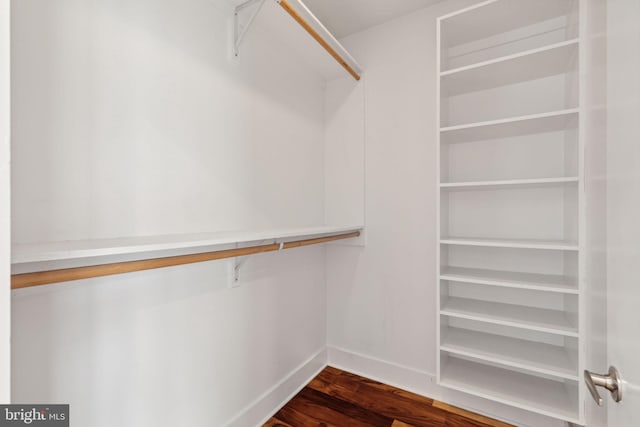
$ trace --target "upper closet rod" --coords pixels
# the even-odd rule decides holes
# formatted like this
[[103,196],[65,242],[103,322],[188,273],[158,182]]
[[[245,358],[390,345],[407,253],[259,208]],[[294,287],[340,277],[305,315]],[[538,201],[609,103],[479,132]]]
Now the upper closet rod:
[[[355,60],[305,5],[300,0],[296,0],[300,10],[294,8],[288,0],[274,0],[309,34],[356,80],[360,80],[361,69]],[[235,29],[234,52],[237,57],[239,47],[244,37],[263,4],[265,0],[249,0],[236,7],[235,12]],[[256,3],[259,3],[257,7],[253,12],[244,28],[240,29],[238,23],[238,16],[239,12]]]
[[[276,0],[279,5],[295,20],[333,57],[355,80],[360,81],[360,74],[332,47],[330,43],[325,40],[307,20],[296,10],[291,6],[287,0]],[[317,26],[324,30],[326,36],[330,39],[332,44],[342,47],[339,43],[328,30],[323,26],[319,20],[315,19]],[[308,16],[315,18],[315,17],[301,2],[300,4]],[[355,67],[355,60],[345,51],[344,53]]]

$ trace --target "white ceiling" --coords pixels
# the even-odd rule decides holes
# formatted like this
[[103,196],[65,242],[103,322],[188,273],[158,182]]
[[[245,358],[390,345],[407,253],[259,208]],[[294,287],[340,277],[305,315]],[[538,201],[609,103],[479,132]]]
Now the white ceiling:
[[442,0],[302,0],[307,6],[332,33],[338,38],[355,33],[436,3]]

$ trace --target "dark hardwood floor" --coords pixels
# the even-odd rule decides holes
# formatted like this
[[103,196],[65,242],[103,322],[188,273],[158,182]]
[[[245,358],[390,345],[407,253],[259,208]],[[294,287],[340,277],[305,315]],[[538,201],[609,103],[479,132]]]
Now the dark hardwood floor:
[[504,423],[457,408],[356,375],[330,367],[327,367],[265,424],[264,427],[433,427],[437,426],[456,427],[513,427]]

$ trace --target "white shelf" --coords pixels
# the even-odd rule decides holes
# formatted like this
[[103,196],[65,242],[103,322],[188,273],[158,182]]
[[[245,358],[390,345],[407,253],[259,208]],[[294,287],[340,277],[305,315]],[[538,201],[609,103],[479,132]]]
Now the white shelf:
[[483,269],[455,267],[444,267],[440,275],[440,279],[460,282],[523,289],[572,294],[578,294],[577,282],[576,278],[557,275],[500,271]]
[[578,369],[575,363],[576,358],[570,358],[568,353],[569,349],[548,344],[458,328],[447,328],[441,344],[441,350],[451,353],[474,358],[539,373],[577,381],[579,380]]
[[572,5],[572,0],[540,0],[518,1],[497,1],[493,0],[480,3],[450,14],[445,15],[439,18],[441,22],[443,40],[448,47],[454,46],[486,38],[555,18],[565,16],[569,11]]
[[555,381],[456,358],[448,357],[442,368],[440,385],[460,391],[523,409],[575,423],[580,423],[578,412],[579,408],[577,386],[560,381]]
[[246,231],[235,231],[189,234],[182,234],[136,237],[49,242],[26,244],[15,244],[12,249],[12,264],[20,264],[57,261],[80,260],[88,258],[128,255],[141,255],[147,253],[170,252],[178,250],[187,250],[191,253],[203,252],[231,245],[244,245],[256,242],[284,242],[292,240],[327,236],[363,230],[363,225],[354,225],[350,226],[327,226]]
[[572,129],[577,129],[579,109],[568,109],[552,112],[504,119],[443,128],[441,130],[441,143],[458,143],[517,137],[523,135],[546,133],[562,131]]
[[574,184],[579,182],[578,177],[560,177],[556,178],[521,179],[511,180],[489,181],[458,182],[448,183],[439,183],[441,189],[468,189],[479,188],[494,189],[520,187],[535,187],[562,184]]
[[[472,131],[478,140],[505,137],[518,135],[526,133],[542,133],[562,129],[562,127],[567,126],[570,120],[574,123],[573,127],[577,127],[577,122],[573,121],[575,116],[580,112],[578,108],[566,109],[542,113],[511,117],[487,121],[476,122],[439,128],[441,133],[445,133],[467,131]],[[492,129],[480,129],[490,127]]]
[[525,240],[521,239],[500,239],[478,238],[474,238],[442,237],[439,244],[471,246],[494,247],[506,248],[529,249],[555,250],[572,251],[579,250],[577,242],[562,241],[529,239]]
[[560,311],[511,304],[507,304],[456,297],[449,297],[443,304],[440,313],[442,315],[502,325],[572,337],[578,337],[577,328],[567,318],[564,312]]
[[531,50],[446,71],[441,73],[441,83],[443,87],[443,92],[450,96],[487,89],[498,86],[502,86],[564,73],[570,70],[573,64],[575,65],[578,52],[578,38]]

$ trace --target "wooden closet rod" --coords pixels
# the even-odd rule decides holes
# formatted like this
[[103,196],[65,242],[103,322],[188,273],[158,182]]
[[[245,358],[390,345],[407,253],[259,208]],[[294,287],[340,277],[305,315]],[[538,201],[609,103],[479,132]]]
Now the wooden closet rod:
[[[193,254],[133,261],[120,262],[98,265],[20,274],[12,275],[11,289],[16,289],[104,276],[174,266],[209,261],[281,250],[279,242],[242,248],[229,249]],[[287,249],[323,243],[360,236],[360,230],[331,236],[287,242],[282,244],[282,249]]]
[[350,74],[352,75],[355,80],[360,80],[360,76],[327,42],[293,7],[289,4],[287,0],[276,0],[284,10],[306,30],[329,54]]

